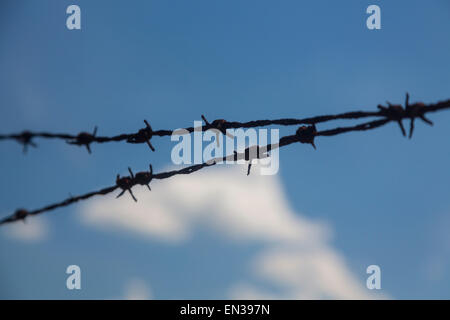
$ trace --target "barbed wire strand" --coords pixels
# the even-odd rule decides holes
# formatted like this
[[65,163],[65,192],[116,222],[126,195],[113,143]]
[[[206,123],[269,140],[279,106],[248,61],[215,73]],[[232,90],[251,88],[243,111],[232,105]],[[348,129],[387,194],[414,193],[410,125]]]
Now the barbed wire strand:
[[28,146],[37,147],[37,144],[33,140],[34,138],[55,139],[65,140],[67,144],[82,146],[86,147],[87,151],[91,153],[90,145],[93,143],[101,143],[126,141],[127,143],[136,144],[146,143],[152,151],[156,151],[150,140],[155,136],[163,137],[175,134],[182,134],[191,133],[197,130],[205,131],[211,129],[216,129],[220,132],[229,135],[226,130],[231,129],[261,127],[273,125],[289,126],[306,124],[309,125],[321,123],[333,120],[346,119],[358,119],[372,117],[393,118],[397,118],[404,135],[407,135],[400,121],[405,118],[412,118],[410,133],[411,137],[414,129],[414,119],[418,117],[427,122],[428,121],[424,116],[425,113],[432,112],[448,108],[450,104],[450,100],[440,102],[433,104],[426,105],[422,103],[409,104],[409,95],[407,95],[404,109],[401,105],[392,105],[388,102],[388,107],[378,106],[378,111],[356,111],[348,112],[332,115],[324,115],[300,119],[288,118],[272,120],[257,120],[246,122],[227,121],[223,119],[217,119],[210,123],[202,114],[202,118],[205,124],[200,127],[188,127],[183,129],[171,130],[153,130],[148,121],[144,120],[146,127],[139,130],[135,133],[125,133],[109,137],[107,136],[97,136],[97,128],[96,126],[93,133],[81,132],[76,135],[61,133],[23,131],[22,133],[0,135],[0,140],[14,140],[23,145],[23,151],[26,153]]
[[268,153],[272,150],[286,146],[297,142],[310,144],[316,149],[315,140],[316,137],[328,137],[350,132],[372,130],[384,126],[390,122],[394,122],[398,123],[404,136],[406,135],[402,122],[403,119],[410,119],[410,132],[409,136],[411,137],[414,129],[414,122],[416,118],[420,118],[427,124],[432,125],[431,121],[425,117],[426,113],[433,112],[450,108],[450,100],[439,102],[435,104],[426,105],[422,103],[409,104],[409,96],[407,95],[404,109],[401,105],[394,105],[388,104],[388,107],[378,106],[384,118],[377,120],[346,127],[339,127],[327,130],[317,131],[315,122],[309,125],[299,127],[294,135],[285,136],[280,139],[278,143],[265,146],[253,146],[246,148],[243,152],[239,153],[235,151],[233,154],[222,157],[211,159],[204,163],[194,165],[180,169],[159,173],[153,173],[153,169],[150,164],[150,171],[144,171],[134,174],[130,168],[128,168],[130,175],[122,177],[117,175],[115,185],[78,196],[72,196],[62,201],[37,209],[30,211],[23,209],[18,209],[11,215],[0,220],[0,225],[26,219],[26,217],[35,215],[50,211],[59,208],[66,207],[76,202],[86,200],[95,196],[109,194],[119,189],[122,191],[116,196],[120,198],[126,191],[130,194],[133,200],[137,201],[131,189],[137,185],[147,186],[150,191],[150,182],[154,179],[164,180],[176,175],[193,173],[206,167],[212,166],[224,162],[228,163],[243,160],[248,161],[248,168],[247,175],[250,174],[251,165],[254,159],[259,159],[269,157]]

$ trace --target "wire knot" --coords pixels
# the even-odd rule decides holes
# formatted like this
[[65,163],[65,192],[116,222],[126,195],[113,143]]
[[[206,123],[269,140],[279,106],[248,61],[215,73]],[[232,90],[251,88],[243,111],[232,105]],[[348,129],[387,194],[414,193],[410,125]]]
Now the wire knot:
[[380,111],[380,114],[386,118],[393,121],[397,122],[400,128],[403,135],[404,136],[406,136],[406,132],[403,125],[402,120],[406,116],[405,109],[400,105],[393,105],[389,102],[387,102],[388,106],[389,107],[387,107],[380,105],[377,106]]
[[147,144],[152,151],[155,151],[155,149],[151,143],[150,141],[153,136],[153,131],[150,125],[147,120],[144,120],[145,125],[146,123],[146,128],[141,129],[135,134],[128,138],[127,141],[129,143],[147,143]]
[[97,127],[97,125],[94,129],[93,133],[91,134],[87,132],[82,132],[77,135],[74,139],[73,141],[67,141],[68,144],[76,145],[81,146],[85,146],[89,154],[91,154],[90,144],[96,139]]
[[19,209],[15,211],[14,216],[16,220],[21,220],[25,221],[25,219],[29,214],[29,212],[27,210],[23,209]]
[[223,134],[226,135],[227,123],[228,122],[224,119],[220,119],[214,120],[210,125],[207,121],[206,119],[202,114],[202,117],[207,124],[212,128],[214,128],[218,130]]
[[117,175],[116,180],[116,185],[123,191],[115,198],[118,198],[122,196],[126,191],[128,191],[135,202],[137,202],[137,200],[132,192],[132,188],[135,184],[135,179],[133,173],[129,167],[128,169],[130,173],[130,177],[123,177],[121,178],[119,174]]
[[414,122],[417,117],[429,125],[433,125],[432,121],[425,117],[425,113],[427,109],[426,105],[425,104],[421,102],[415,103],[410,105],[409,102],[409,95],[407,92],[406,96],[405,105],[405,110],[406,116],[410,118],[410,127],[409,138],[412,138],[413,133],[414,129]]
[[16,137],[16,139],[19,143],[23,145],[23,152],[26,153],[27,151],[28,145],[30,145],[34,147],[37,147],[37,145],[32,141],[33,135],[31,132],[27,131],[23,131],[21,134]]
[[[151,192],[150,184],[151,180],[153,179],[153,169],[151,163],[149,166],[150,170],[149,172],[145,171],[136,173],[135,177],[134,175],[134,180],[135,184],[144,185],[146,185]],[[129,169],[131,173],[132,175],[131,169]]]
[[[224,119],[219,119],[215,120],[211,123],[209,123],[205,116],[201,115],[202,118],[206,125],[207,129],[215,129],[222,133],[224,135],[234,140],[234,136],[226,131],[228,127],[228,122]],[[219,145],[219,135],[220,134],[216,133],[216,141],[218,147]]]
[[316,149],[315,142],[314,144],[314,139],[317,134],[317,132],[315,124],[314,124],[310,126],[301,126],[297,129],[296,134],[299,141],[299,142],[304,143],[310,144],[312,145],[314,149]]

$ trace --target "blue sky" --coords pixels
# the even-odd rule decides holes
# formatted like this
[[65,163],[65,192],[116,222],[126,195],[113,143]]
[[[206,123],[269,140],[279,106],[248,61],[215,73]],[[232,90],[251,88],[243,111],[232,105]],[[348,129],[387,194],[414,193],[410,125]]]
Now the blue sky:
[[[1,133],[9,133],[27,129],[75,133],[92,130],[97,125],[102,136],[137,130],[146,118],[156,130],[189,126],[203,114],[209,119],[247,120],[309,116],[357,110],[374,110],[379,102],[403,103],[406,90],[414,101],[434,102],[449,98],[450,2],[444,1],[159,1],[28,1],[2,1],[0,8],[0,69]],[[283,194],[272,201],[288,205],[290,219],[301,218],[314,225],[326,225],[331,239],[319,241],[342,258],[353,281],[364,289],[367,265],[376,264],[382,268],[382,294],[395,298],[449,298],[450,237],[449,149],[448,134],[450,111],[430,115],[435,124],[433,128],[418,123],[413,140],[404,139],[394,124],[369,133],[352,133],[332,138],[317,139],[317,152],[302,144],[281,149],[279,174],[266,183]],[[0,298],[120,298],[131,279],[138,279],[154,298],[227,298],[233,284],[251,282],[262,291],[277,295],[280,286],[257,277],[248,264],[268,248],[261,235],[258,241],[231,240],[225,228],[216,230],[214,224],[201,223],[202,217],[189,220],[189,237],[173,243],[153,234],[149,237],[125,228],[98,228],[98,224],[84,221],[87,211],[102,215],[86,204],[62,209],[35,219],[45,225],[34,241],[27,241],[4,228],[0,231]],[[141,171],[151,162],[158,172],[170,166],[170,151],[174,144],[167,138],[154,138],[154,154],[144,145],[112,144],[92,145],[93,154],[59,141],[36,141],[40,146],[24,156],[18,144],[4,141],[0,146],[2,174],[0,214],[7,215],[19,207],[33,208],[77,194],[113,184],[117,173],[125,174],[128,166]],[[65,268],[71,264],[81,265],[84,286],[79,292],[65,289]],[[82,31],[66,30],[66,6],[75,3],[82,8]],[[382,30],[370,31],[365,27],[366,9],[371,3],[381,6]],[[212,168],[206,175],[212,190],[219,183]],[[346,123],[319,124],[321,130]],[[295,128],[283,128],[280,134],[291,134]],[[244,174],[234,182],[245,187]],[[172,180],[167,192],[179,189]],[[194,186],[204,180],[192,177]],[[226,219],[225,212],[216,216]]]

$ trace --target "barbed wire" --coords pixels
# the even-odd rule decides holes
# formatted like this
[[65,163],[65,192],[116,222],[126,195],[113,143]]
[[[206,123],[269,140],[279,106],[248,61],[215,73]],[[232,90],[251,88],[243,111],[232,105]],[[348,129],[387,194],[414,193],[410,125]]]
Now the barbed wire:
[[[0,220],[0,225],[22,220],[29,216],[33,216],[59,208],[66,207],[74,203],[100,195],[107,195],[119,189],[121,190],[117,198],[128,192],[135,202],[137,200],[131,189],[138,185],[147,186],[150,191],[150,182],[155,179],[164,180],[176,175],[190,174],[209,166],[213,166],[219,163],[231,163],[243,160],[248,162],[248,168],[247,175],[249,175],[253,160],[267,158],[270,151],[295,143],[310,144],[315,148],[315,137],[329,137],[351,132],[372,130],[383,126],[391,122],[396,122],[399,126],[403,135],[406,136],[406,131],[401,120],[410,119],[409,138],[413,135],[415,119],[418,118],[430,125],[434,124],[424,115],[428,113],[446,109],[450,109],[450,99],[432,104],[427,105],[421,102],[409,104],[409,95],[406,94],[405,107],[388,103],[387,107],[378,104],[379,112],[352,112],[331,116],[322,116],[297,120],[293,119],[271,120],[261,120],[244,123],[230,122],[223,120],[215,120],[212,124],[205,120],[205,125],[210,129],[214,128],[225,134],[223,127],[234,128],[239,125],[246,128],[275,124],[288,125],[300,124],[304,124],[297,129],[295,134],[282,137],[278,143],[264,146],[250,146],[240,153],[236,151],[232,154],[211,159],[203,163],[190,166],[181,169],[158,173],[154,173],[152,165],[149,166],[149,171],[144,171],[134,174],[132,170],[128,167],[129,176],[116,176],[115,185],[77,196],[72,196],[62,201],[34,210],[18,209],[12,214]],[[339,127],[332,129],[317,131],[316,124],[320,122],[339,119],[367,118],[369,114],[383,117],[380,119],[358,124],[353,126]],[[79,144],[89,146],[87,136],[83,141],[76,140]],[[193,132],[195,128],[188,128],[187,131]],[[147,128],[151,129],[150,125],[146,122]],[[142,135],[134,139],[141,140]],[[68,135],[57,135],[62,138]],[[39,136],[46,135],[38,132]],[[151,144],[147,141],[151,149]]]
[[92,133],[86,132],[81,132],[75,135],[71,134],[61,133],[40,132],[24,131],[20,133],[0,135],[0,140],[14,140],[23,145],[24,154],[27,150],[28,146],[37,147],[33,139],[37,138],[50,139],[58,139],[63,140],[72,145],[85,146],[88,152],[91,153],[90,145],[93,143],[98,143],[119,142],[124,141],[131,144],[139,144],[146,143],[152,151],[156,151],[150,140],[155,136],[163,137],[178,134],[192,133],[197,130],[205,131],[211,129],[215,129],[224,134],[227,134],[226,129],[232,129],[261,127],[273,125],[289,126],[306,124],[309,125],[321,123],[333,120],[346,119],[358,119],[371,117],[396,118],[401,128],[403,134],[407,135],[401,122],[402,118],[411,118],[410,138],[414,129],[414,119],[418,117],[430,124],[432,123],[424,116],[425,113],[439,110],[447,108],[448,101],[426,106],[422,103],[409,104],[409,95],[407,95],[404,109],[401,105],[393,105],[388,102],[388,107],[378,106],[379,111],[355,111],[331,115],[325,115],[306,118],[301,119],[289,118],[270,120],[257,120],[245,122],[229,121],[222,119],[213,120],[210,124],[204,115],[201,116],[205,124],[200,127],[190,127],[174,130],[153,130],[148,121],[144,120],[146,127],[141,129],[134,133],[125,133],[113,136],[97,136],[97,126]]

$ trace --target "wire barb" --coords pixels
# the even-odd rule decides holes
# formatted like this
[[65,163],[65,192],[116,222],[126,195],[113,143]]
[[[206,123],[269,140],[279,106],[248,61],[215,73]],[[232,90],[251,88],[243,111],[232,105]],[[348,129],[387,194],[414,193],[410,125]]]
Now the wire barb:
[[380,105],[377,106],[383,116],[390,120],[397,122],[401,130],[403,136],[406,136],[406,132],[402,122],[402,120],[405,116],[405,112],[402,106],[400,105],[393,105],[389,102],[387,102],[388,106],[389,107],[387,107]]
[[226,120],[224,119],[219,119],[215,120],[211,123],[209,123],[205,116],[201,115],[202,120],[205,122],[206,130],[211,129],[215,129],[219,131],[217,132],[216,133],[216,142],[218,147],[220,146],[219,141],[219,132],[228,137],[232,139],[234,139],[234,137],[231,133],[227,132],[228,124]]
[[118,198],[122,196],[126,191],[128,191],[135,202],[137,202],[137,200],[134,195],[131,189],[134,185],[134,177],[133,173],[129,167],[128,169],[130,173],[130,177],[122,177],[122,179],[118,173],[116,179],[116,184],[122,191],[118,194],[116,198]]
[[31,146],[36,148],[37,146],[32,140],[33,136],[31,132],[29,131],[23,131],[21,134],[16,137],[16,139],[19,143],[23,145],[23,153],[25,154],[27,153],[28,145],[32,145]]
[[96,136],[97,132],[97,127],[96,125],[92,134],[91,134],[87,132],[81,132],[73,139],[66,142],[69,144],[81,146],[85,146],[89,154],[91,154],[90,144],[95,141]]
[[427,118],[425,117],[425,113],[427,110],[427,108],[425,104],[421,102],[416,103],[411,105],[409,103],[409,93],[406,93],[405,104],[405,110],[406,116],[410,118],[410,125],[409,138],[411,139],[413,135],[415,118],[419,117],[421,120],[431,126],[433,126],[433,122]]
[[298,138],[299,142],[309,144],[311,144],[315,150],[316,148],[314,138],[316,137],[317,133],[316,127],[314,123],[313,125],[309,126],[302,126],[297,129],[296,134]]
[[149,166],[150,171],[149,172],[145,171],[139,172],[135,175],[134,179],[135,184],[144,185],[148,187],[149,191],[151,191],[150,184],[153,178],[153,169],[151,163]]
[[144,122],[146,124],[146,128],[140,129],[137,134],[131,135],[127,140],[128,143],[143,143],[145,142],[154,153],[155,149],[151,143],[151,141],[150,141],[153,136],[153,132],[152,128],[146,119]]
[[29,212],[27,210],[23,209],[19,209],[15,211],[14,216],[16,219],[17,220],[23,220],[25,223],[25,219],[29,214]]
[[[269,157],[268,152],[268,148],[270,148],[270,146],[266,146],[262,147],[257,145],[253,146],[251,146],[245,149],[243,153],[239,153],[235,151],[234,152],[233,159],[235,162],[239,160],[244,160],[248,162],[249,162],[247,172],[247,177],[250,173],[252,164],[254,159],[260,159]],[[228,157],[223,157],[226,158]]]

